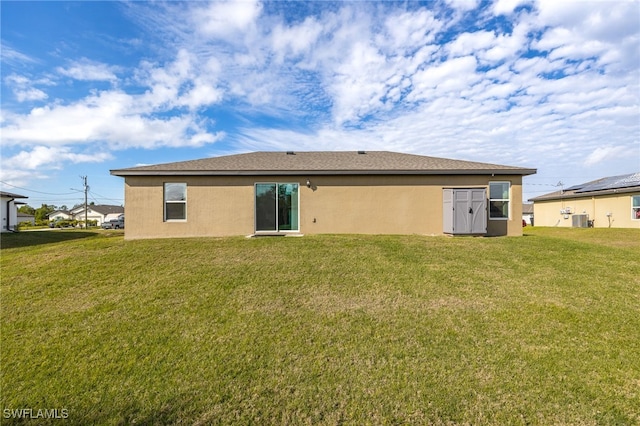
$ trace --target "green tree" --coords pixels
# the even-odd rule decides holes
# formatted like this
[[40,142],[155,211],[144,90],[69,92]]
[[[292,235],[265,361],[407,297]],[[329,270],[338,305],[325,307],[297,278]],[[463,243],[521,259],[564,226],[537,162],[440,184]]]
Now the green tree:
[[28,205],[23,205],[18,208],[18,212],[25,214],[31,215],[35,215],[35,213],[36,209]]
[[34,214],[36,222],[40,221],[40,222],[49,220],[48,219],[48,215],[56,210],[56,207],[53,205],[42,204],[41,208],[36,209]]

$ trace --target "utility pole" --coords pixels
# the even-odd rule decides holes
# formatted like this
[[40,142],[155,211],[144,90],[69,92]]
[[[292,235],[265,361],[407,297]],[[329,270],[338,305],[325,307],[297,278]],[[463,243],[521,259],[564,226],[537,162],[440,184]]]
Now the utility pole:
[[[80,176],[80,177],[83,181],[83,187],[85,202],[84,201],[85,221],[85,228],[88,228],[88,190],[90,189],[87,182],[87,177],[86,175],[84,176]],[[81,190],[73,188],[70,188],[71,190],[80,192]]]
[[85,200],[85,229],[88,229],[88,193],[89,187],[87,183],[87,176],[85,175],[86,176],[81,176],[81,179],[83,179],[83,184]]

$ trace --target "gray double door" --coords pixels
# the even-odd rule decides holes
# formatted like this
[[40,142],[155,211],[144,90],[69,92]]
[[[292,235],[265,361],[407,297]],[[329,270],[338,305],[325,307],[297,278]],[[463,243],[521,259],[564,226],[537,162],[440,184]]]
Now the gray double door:
[[482,188],[447,188],[443,190],[443,232],[451,234],[486,234],[487,228],[487,206],[486,189]]

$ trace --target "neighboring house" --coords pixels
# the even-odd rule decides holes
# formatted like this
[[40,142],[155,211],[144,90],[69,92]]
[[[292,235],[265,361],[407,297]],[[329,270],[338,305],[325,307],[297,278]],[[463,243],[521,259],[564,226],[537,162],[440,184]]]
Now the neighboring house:
[[[124,207],[112,205],[88,205],[87,212],[87,219],[97,221],[97,226],[99,226],[103,223],[112,219],[117,219],[124,215]],[[73,209],[69,212],[72,218],[79,221],[85,221],[85,206],[83,205]]]
[[622,228],[640,228],[640,172],[624,175],[607,177],[578,185],[531,199],[534,203],[535,219],[535,224],[541,226],[584,227],[592,226],[603,228],[609,227]]
[[17,223],[19,224],[25,222],[27,222],[31,224],[31,225],[35,225],[35,217],[36,216],[23,213],[17,212]]
[[0,208],[1,232],[11,232],[17,230],[18,221],[17,204],[23,204],[15,200],[27,199],[27,196],[0,191]]
[[528,225],[534,226],[534,215],[533,204],[531,203],[523,203],[522,210],[522,218],[525,222]]
[[73,219],[73,215],[68,211],[64,210],[56,210],[48,215],[48,217],[50,221],[64,220],[69,220]]
[[200,236],[314,234],[339,233],[382,234],[411,234],[476,233],[482,235],[522,235],[522,177],[537,172],[533,169],[388,152],[259,152],[156,165],[111,170],[112,175],[124,177],[127,212],[126,239],[142,238]]

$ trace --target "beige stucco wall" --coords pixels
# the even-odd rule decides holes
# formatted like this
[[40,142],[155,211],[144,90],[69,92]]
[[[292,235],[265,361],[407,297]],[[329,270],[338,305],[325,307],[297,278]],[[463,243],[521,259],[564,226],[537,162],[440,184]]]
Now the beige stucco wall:
[[[632,193],[614,194],[594,197],[572,198],[563,200],[543,201],[535,201],[534,206],[534,225],[539,226],[549,226],[572,227],[572,214],[589,214],[589,220],[594,220],[594,227],[604,228],[608,227],[621,228],[640,228],[640,220],[633,220],[631,211],[632,195],[639,196],[640,192]],[[560,210],[571,209],[571,214],[561,214]]]
[[[171,237],[251,235],[255,229],[254,204],[254,183],[261,182],[298,183],[300,194],[300,234],[341,233],[382,234],[411,234],[442,235],[442,188],[487,187],[489,181],[511,181],[511,220],[488,221],[488,235],[522,235],[521,202],[522,197],[521,176],[491,177],[487,176],[284,176],[262,177],[242,176],[220,177],[197,176],[187,177],[125,177],[125,204],[127,221],[125,235],[126,239]],[[187,182],[187,221],[167,222],[163,221],[163,186],[164,182]],[[311,189],[306,186],[307,177],[311,182]]]

